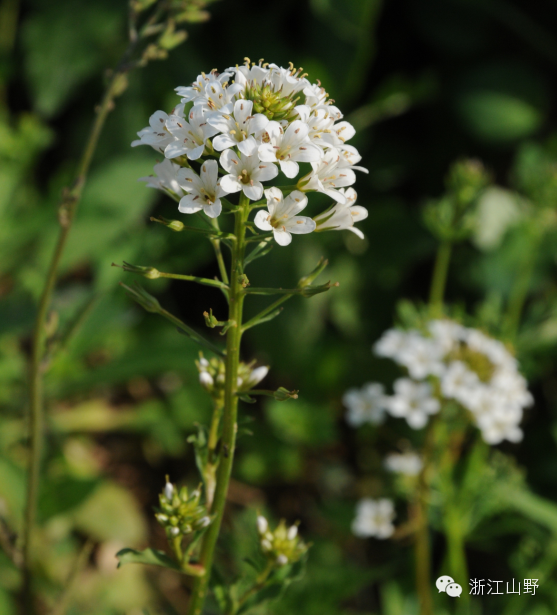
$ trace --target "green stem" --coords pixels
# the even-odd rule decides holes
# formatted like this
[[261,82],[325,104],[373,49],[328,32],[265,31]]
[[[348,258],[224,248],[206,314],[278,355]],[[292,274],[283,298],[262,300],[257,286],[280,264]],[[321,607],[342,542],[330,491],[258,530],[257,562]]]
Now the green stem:
[[215,403],[209,433],[207,446],[208,454],[208,462],[205,471],[206,499],[206,505],[208,512],[211,512],[216,485],[216,470],[218,466],[217,450],[219,430],[223,409],[222,400]]
[[204,285],[219,288],[225,291],[229,290],[228,289],[227,284],[222,282],[218,280],[213,280],[205,278],[194,276],[188,275],[159,272],[158,277],[173,279],[195,282]]
[[448,271],[452,249],[452,245],[450,241],[445,241],[439,245],[434,269],[429,301],[433,316],[440,317],[443,313],[443,301]]
[[[455,505],[453,501],[449,500],[445,507],[444,516],[445,534],[447,542],[449,567],[450,567],[450,573],[457,583],[461,584],[465,590],[469,578],[465,547],[465,535],[461,513]],[[463,602],[469,602],[469,593],[464,590],[461,598]]]
[[423,453],[423,466],[418,478],[415,500],[413,505],[414,515],[414,521],[416,525],[415,554],[416,587],[420,606],[420,615],[433,615],[433,608],[431,582],[431,551],[428,518],[428,503],[429,489],[428,478],[435,442],[435,428],[437,421],[437,415],[431,419],[426,432]]
[[248,321],[243,325],[242,330],[245,331],[251,327],[255,326],[261,322],[265,322],[265,317],[267,316],[277,309],[285,302],[290,299],[294,295],[286,295],[277,300],[270,305]]
[[[105,92],[79,165],[75,180],[71,188],[65,190],[59,209],[60,234],[49,265],[45,284],[40,298],[33,332],[29,379],[30,396],[29,421],[30,457],[28,473],[25,514],[23,534],[23,578],[22,595],[29,615],[34,613],[31,579],[32,556],[41,463],[43,448],[44,413],[43,392],[44,355],[46,344],[45,324],[60,263],[83,190],[89,169],[104,123],[113,106],[113,101],[121,86],[121,80],[127,69],[123,68],[115,72]],[[124,57],[130,54],[129,48]]]
[[221,455],[217,471],[216,486],[212,512],[216,516],[204,536],[201,548],[199,562],[206,570],[205,575],[194,582],[187,615],[201,615],[208,587],[215,547],[219,534],[225,506],[234,455],[237,427],[237,411],[238,399],[236,393],[242,326],[243,302],[245,295],[239,278],[243,273],[243,267],[245,247],[245,225],[249,211],[249,200],[241,193],[238,211],[234,213],[236,242],[232,251],[232,256],[229,295],[229,320],[233,320],[238,324],[227,331],[226,367],[223,420],[221,443]]
[[269,561],[266,567],[260,575],[258,576],[254,585],[244,593],[232,607],[227,615],[235,615],[237,612],[249,598],[264,588],[267,580],[274,567],[273,562]]
[[532,247],[529,254],[525,257],[521,263],[516,280],[510,294],[506,319],[506,333],[513,341],[516,337],[523,310],[528,294],[531,279],[534,269],[536,260],[535,257],[535,248]]

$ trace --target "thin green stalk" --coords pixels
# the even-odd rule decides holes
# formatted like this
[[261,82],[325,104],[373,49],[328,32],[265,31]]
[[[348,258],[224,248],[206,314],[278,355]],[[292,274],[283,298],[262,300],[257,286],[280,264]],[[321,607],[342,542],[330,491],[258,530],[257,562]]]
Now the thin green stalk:
[[438,317],[442,316],[443,310],[443,303],[448,271],[452,249],[452,245],[450,241],[445,241],[439,245],[433,275],[430,293],[429,303],[433,314]]
[[238,211],[234,213],[236,242],[232,251],[232,256],[229,295],[229,319],[238,324],[227,331],[226,368],[222,435],[221,440],[221,454],[217,471],[216,486],[213,507],[214,519],[204,536],[201,548],[199,562],[206,570],[206,575],[195,580],[188,610],[188,615],[201,615],[208,587],[215,547],[219,534],[224,511],[234,456],[237,427],[237,412],[238,398],[236,394],[241,337],[244,293],[240,278],[243,273],[243,267],[245,247],[245,225],[249,211],[249,200],[241,193]]
[[237,600],[236,604],[232,605],[227,615],[235,615],[238,611],[245,603],[249,598],[264,588],[267,580],[274,567],[273,561],[269,561],[266,567],[263,571],[257,578],[255,584],[249,589]]
[[428,503],[429,489],[428,478],[435,442],[435,428],[437,421],[437,415],[431,419],[426,431],[423,455],[423,466],[418,478],[417,490],[413,506],[414,516],[414,521],[416,525],[415,550],[415,562],[416,586],[420,608],[420,615],[433,615],[431,567],[431,551],[428,518]]
[[535,265],[536,260],[535,256],[536,252],[535,248],[532,248],[521,264],[514,284],[511,290],[506,318],[506,333],[513,341],[516,337],[525,303],[527,298],[531,280]]
[[30,458],[28,474],[25,516],[23,535],[23,596],[26,602],[29,614],[34,612],[33,601],[31,590],[31,564],[41,462],[43,447],[43,374],[44,370],[43,361],[46,343],[45,323],[61,259],[78,205],[80,201],[91,161],[97,145],[100,134],[106,119],[113,106],[113,101],[121,85],[121,79],[125,71],[123,68],[121,72],[115,72],[102,100],[87,143],[81,159],[73,186],[64,193],[59,210],[60,231],[57,243],[49,265],[46,282],[41,295],[34,327],[30,364],[30,422],[29,426],[30,442]]
[[195,282],[204,285],[219,288],[226,291],[228,288],[226,284],[218,280],[213,280],[195,276],[178,274],[159,272],[158,278],[159,277]]
[[255,316],[248,321],[243,325],[242,330],[245,331],[250,328],[262,322],[265,322],[265,317],[269,315],[274,311],[280,307],[283,303],[290,299],[294,295],[285,295],[271,304],[260,312]]
[[206,505],[208,512],[211,512],[216,485],[216,470],[218,466],[218,458],[217,451],[219,430],[223,409],[222,401],[217,401],[214,406],[207,445],[208,457],[207,466],[205,470],[206,500]]
[[[462,584],[465,590],[469,577],[465,546],[465,535],[462,521],[461,512],[452,500],[445,507],[444,517],[445,527],[445,534],[447,542],[448,558],[451,575],[457,583]],[[464,603],[469,603],[469,593],[464,590],[461,598]]]
[[84,545],[79,553],[76,561],[70,573],[59,598],[49,615],[65,615],[66,612],[70,604],[77,580],[80,574],[86,566],[94,546],[93,541],[88,540]]

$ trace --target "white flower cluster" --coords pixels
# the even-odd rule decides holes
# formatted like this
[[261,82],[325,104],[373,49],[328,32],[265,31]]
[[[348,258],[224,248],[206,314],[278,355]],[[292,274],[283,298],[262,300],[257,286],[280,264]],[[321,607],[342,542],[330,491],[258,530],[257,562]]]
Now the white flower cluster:
[[[253,64],[247,60],[245,64],[230,68],[219,74],[214,70],[207,74],[202,73],[191,86],[175,88],[182,100],[169,115],[162,111],[155,112],[131,146],[147,145],[164,154],[165,160],[155,166],[156,177],[141,178],[150,186],[166,192],[179,199],[179,211],[187,214],[202,211],[211,218],[217,218],[222,210],[222,198],[229,194],[241,192],[252,201],[259,201],[265,192],[267,210],[260,210],[255,217],[255,225],[262,230],[272,232],[279,245],[289,245],[293,234],[305,234],[313,231],[348,229],[363,237],[353,223],[367,218],[367,210],[355,204],[357,194],[350,186],[356,181],[354,170],[367,171],[357,165],[361,158],[356,149],[346,143],[356,133],[352,125],[342,119],[342,114],[319,84],[311,84],[300,70],[282,68],[272,64]],[[335,200],[334,206],[314,218],[298,215],[307,205],[306,192],[321,191]],[[274,179],[280,171],[291,180],[299,174],[299,163],[310,163],[311,171],[299,180],[286,196],[279,188],[271,187],[264,191],[263,183]]]
[[421,472],[423,465],[421,457],[417,454],[411,451],[408,451],[404,453],[391,453],[387,455],[384,461],[384,465],[387,470],[391,472],[408,476],[416,476]]
[[453,400],[469,411],[483,438],[488,444],[497,444],[506,439],[512,442],[521,441],[523,434],[519,426],[523,416],[523,409],[532,404],[533,399],[527,388],[527,382],[519,372],[517,361],[502,343],[475,329],[468,328],[449,320],[433,320],[427,324],[427,334],[416,330],[404,331],[392,329],[386,332],[374,346],[376,355],[392,359],[408,371],[409,377],[395,380],[393,396],[387,396],[379,384],[368,384],[360,391],[352,390],[345,393],[344,402],[348,409],[347,420],[354,427],[366,422],[376,423],[383,419],[385,411],[396,417],[404,417],[410,426],[416,429],[424,427],[430,415],[440,411],[442,400]]
[[377,500],[369,498],[364,498],[357,503],[356,510],[356,516],[352,523],[352,533],[358,537],[363,538],[374,537],[380,539],[384,539],[388,538],[393,534],[395,529],[392,523],[395,517],[394,503],[390,500],[385,498]]

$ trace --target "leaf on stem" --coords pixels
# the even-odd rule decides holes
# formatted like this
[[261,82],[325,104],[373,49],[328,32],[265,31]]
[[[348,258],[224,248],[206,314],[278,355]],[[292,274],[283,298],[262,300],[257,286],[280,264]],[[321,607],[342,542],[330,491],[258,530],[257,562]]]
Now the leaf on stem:
[[165,553],[161,551],[148,548],[142,551],[138,551],[130,548],[124,548],[117,553],[116,556],[118,560],[118,569],[123,565],[133,563],[140,564],[153,565],[171,569],[179,572],[183,572],[179,565]]

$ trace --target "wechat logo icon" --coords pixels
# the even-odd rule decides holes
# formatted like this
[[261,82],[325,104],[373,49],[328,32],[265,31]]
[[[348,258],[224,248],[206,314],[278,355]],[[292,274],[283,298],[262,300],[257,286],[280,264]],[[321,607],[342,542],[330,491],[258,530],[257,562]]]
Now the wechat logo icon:
[[457,583],[455,583],[453,578],[447,575],[443,575],[437,579],[436,584],[439,593],[444,592],[448,595],[452,597],[459,597],[462,593],[462,587]]

